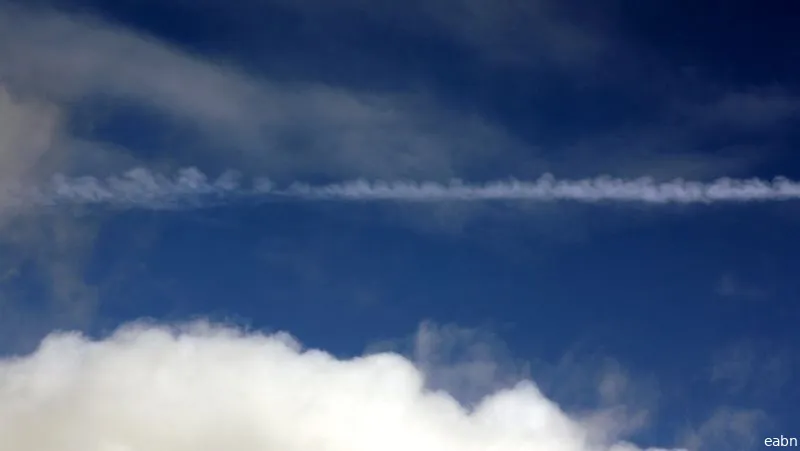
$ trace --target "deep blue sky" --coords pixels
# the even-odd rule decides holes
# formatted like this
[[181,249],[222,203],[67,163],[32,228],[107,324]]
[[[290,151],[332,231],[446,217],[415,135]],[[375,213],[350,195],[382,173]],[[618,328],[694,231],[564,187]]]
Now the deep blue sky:
[[[213,174],[229,168],[284,180],[339,180],[353,177],[435,179],[457,176],[476,181],[508,177],[533,178],[548,170],[563,178],[611,174],[626,177],[687,178],[800,176],[797,156],[800,103],[800,6],[790,1],[496,1],[364,2],[356,0],[128,0],[110,1],[3,2],[9,11],[24,3],[31,25],[14,28],[0,46],[0,78],[10,91],[50,100],[65,112],[58,139],[71,150],[66,158],[44,150],[35,174],[56,170],[101,175],[136,165],[167,169],[193,165]],[[633,435],[642,441],[672,446],[693,433],[702,437],[702,451],[759,449],[766,434],[800,435],[796,419],[800,417],[800,285],[797,278],[800,210],[795,202],[715,206],[489,205],[268,204],[256,208],[224,207],[196,212],[53,213],[58,216],[14,220],[3,246],[13,275],[3,279],[3,296],[26,300],[10,306],[32,329],[18,344],[58,327],[80,327],[97,334],[138,317],[174,322],[202,316],[292,333],[307,345],[352,356],[377,343],[404,339],[424,320],[493,332],[515,359],[531,362],[531,376],[565,406],[596,402],[580,394],[612,360],[628,374],[625,400],[651,411],[650,423]],[[379,105],[363,118],[345,99],[349,94]],[[560,377],[568,359],[588,381]],[[308,98],[306,89],[338,92],[342,97]],[[235,72],[236,81],[214,81],[216,69]],[[40,48],[31,36],[51,36]],[[94,66],[81,57],[102,54]],[[98,24],[108,35],[92,35]]]

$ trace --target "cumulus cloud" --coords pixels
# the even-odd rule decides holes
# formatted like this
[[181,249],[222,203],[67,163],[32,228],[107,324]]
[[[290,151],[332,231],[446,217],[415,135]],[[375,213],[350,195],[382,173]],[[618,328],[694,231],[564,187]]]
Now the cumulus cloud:
[[445,390],[464,405],[473,406],[486,396],[501,390],[511,388],[523,381],[534,379],[542,392],[583,425],[589,438],[596,443],[611,443],[641,432],[649,427],[657,407],[658,388],[652,378],[638,374],[634,376],[615,359],[594,355],[578,355],[576,350],[570,351],[555,362],[536,361],[530,362],[515,359],[503,341],[487,327],[466,328],[452,324],[440,325],[425,320],[413,338],[412,349],[406,353],[425,376],[427,388]]
[[592,443],[583,425],[568,416],[529,382],[488,395],[472,409],[466,409],[444,392],[425,391],[423,374],[409,361],[395,354],[383,353],[343,361],[319,350],[303,350],[296,340],[285,334],[261,335],[200,323],[175,329],[141,324],[127,325],[105,339],[93,341],[77,334],[64,333],[49,335],[34,354],[0,361],[0,449],[17,451],[80,450],[137,451],[215,450],[219,449],[303,451],[320,450],[447,450],[636,451],[642,449],[629,443]]

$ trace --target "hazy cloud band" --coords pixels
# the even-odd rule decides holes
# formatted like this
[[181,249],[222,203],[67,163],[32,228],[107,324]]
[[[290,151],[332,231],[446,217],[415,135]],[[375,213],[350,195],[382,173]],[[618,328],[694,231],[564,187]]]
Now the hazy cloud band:
[[123,208],[167,209],[198,208],[238,201],[299,200],[433,202],[442,201],[520,201],[537,202],[570,201],[591,203],[612,202],[659,204],[677,204],[731,202],[780,201],[800,199],[800,183],[780,176],[772,180],[722,178],[709,182],[688,181],[680,179],[658,183],[651,178],[622,179],[605,176],[576,180],[558,180],[548,173],[533,181],[511,179],[474,184],[453,180],[448,183],[408,181],[369,181],[361,179],[328,184],[315,185],[295,182],[281,188],[266,178],[255,178],[245,181],[237,172],[229,171],[213,180],[195,168],[184,168],[171,176],[155,173],[143,168],[136,168],[122,175],[107,178],[54,176],[50,182],[38,187],[3,186],[0,198],[4,207],[54,206],[69,204],[92,204]]

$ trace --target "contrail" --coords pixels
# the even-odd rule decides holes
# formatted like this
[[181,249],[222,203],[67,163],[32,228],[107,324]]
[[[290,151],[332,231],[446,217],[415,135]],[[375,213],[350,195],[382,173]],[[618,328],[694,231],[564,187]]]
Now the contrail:
[[103,179],[89,176],[80,177],[54,176],[50,182],[38,187],[0,186],[0,203],[6,207],[53,206],[69,204],[101,205],[120,208],[171,209],[199,208],[250,200],[260,201],[277,200],[311,200],[426,202],[453,201],[516,201],[539,202],[568,201],[589,203],[612,202],[658,204],[706,204],[722,202],[782,201],[800,199],[800,183],[780,176],[772,180],[722,178],[709,182],[689,181],[681,179],[657,183],[651,178],[623,179],[606,176],[576,180],[558,180],[548,173],[531,182],[512,179],[475,184],[454,180],[448,183],[405,181],[368,181],[363,179],[329,184],[315,185],[296,182],[280,188],[267,178],[254,178],[245,183],[237,172],[230,171],[213,180],[194,167],[182,169],[172,176],[155,173],[143,168],[137,168],[118,176],[111,176]]

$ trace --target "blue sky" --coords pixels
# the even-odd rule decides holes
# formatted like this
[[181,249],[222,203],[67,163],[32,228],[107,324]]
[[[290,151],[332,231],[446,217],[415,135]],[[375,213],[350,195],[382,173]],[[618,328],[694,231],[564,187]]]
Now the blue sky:
[[[797,200],[698,202],[436,199],[429,202],[323,200],[197,204],[198,208],[156,208],[120,188],[124,209],[92,204],[78,187],[60,201],[44,205],[12,204],[4,187],[0,211],[0,346],[0,388],[7,388],[13,371],[31,371],[30,381],[62,366],[23,364],[61,358],[40,341],[90,356],[78,362],[131,362],[147,350],[148,332],[197,320],[258,333],[288,332],[306,346],[346,359],[383,350],[399,353],[417,366],[430,389],[443,389],[465,406],[521,380],[530,380],[583,429],[600,435],[606,447],[561,443],[564,450],[628,450],[611,445],[628,439],[640,449],[757,450],[766,436],[798,436],[799,285],[794,274],[800,244],[793,235],[800,220]],[[411,0],[405,3],[346,0],[0,1],[0,180],[5,186],[44,187],[58,174],[103,182],[134,168],[165,175],[193,166],[213,180],[231,169],[247,180],[265,176],[278,185],[346,183],[350,180],[483,183],[508,179],[535,180],[547,172],[560,181],[604,176],[659,184],[678,178],[708,183],[718,178],[800,178],[796,155],[800,102],[797,6],[789,2],[692,2]],[[140,449],[154,443],[169,451],[185,449],[161,436],[117,436],[118,448],[104,448],[89,421],[60,419],[31,409],[30,419],[53,431],[72,430],[92,449]],[[52,449],[20,425],[9,446],[20,451]],[[192,329],[183,333],[206,351],[217,336]],[[97,381],[105,366],[72,362],[81,376]],[[123,387],[114,384],[118,427],[126,421]],[[133,342],[112,331],[145,319]],[[77,397],[75,411],[94,402],[65,382],[64,393]],[[58,344],[64,330],[83,332],[87,342]],[[0,410],[0,430],[14,430],[13,411]],[[328,429],[299,414],[295,421],[324,435]],[[543,440],[519,443],[527,449],[559,449]],[[329,440],[331,449],[360,449],[358,444]],[[397,448],[434,446],[420,438]],[[296,436],[282,442],[306,450]],[[299,384],[285,390],[318,393]],[[343,360],[358,373],[361,360]],[[249,449],[272,449],[254,439]],[[447,449],[470,450],[454,440]],[[157,399],[145,387],[141,399]],[[218,391],[231,386],[209,380]]]

